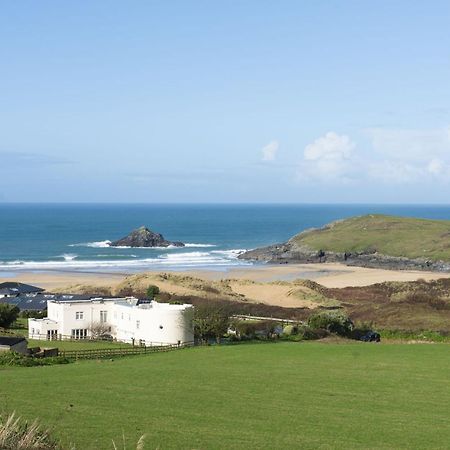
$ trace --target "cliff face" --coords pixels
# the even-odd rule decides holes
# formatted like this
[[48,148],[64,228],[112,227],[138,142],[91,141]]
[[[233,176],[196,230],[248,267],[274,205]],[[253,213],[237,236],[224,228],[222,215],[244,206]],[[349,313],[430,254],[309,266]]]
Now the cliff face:
[[429,271],[450,272],[450,263],[442,261],[432,261],[422,258],[411,259],[404,257],[397,257],[376,253],[338,253],[327,251],[313,249],[305,247],[296,247],[287,242],[282,244],[278,244],[249,251],[238,256],[239,259],[259,261],[278,264],[297,263],[301,264],[312,263],[338,262],[351,266],[356,266],[372,268],[381,268],[389,270],[422,270]]
[[184,247],[184,244],[181,242],[177,242],[167,241],[160,233],[156,233],[143,226],[138,229],[133,231],[128,235],[116,241],[111,242],[110,246],[115,247],[165,247],[173,246],[178,247]]
[[312,263],[339,262],[349,265],[365,267],[401,270],[422,270],[450,272],[450,258],[442,258],[449,247],[448,236],[443,233],[450,225],[449,221],[430,221],[422,219],[408,219],[383,216],[366,216],[335,222],[319,229],[307,230],[293,237],[287,242],[249,251],[239,256],[240,259],[253,260],[274,263]]

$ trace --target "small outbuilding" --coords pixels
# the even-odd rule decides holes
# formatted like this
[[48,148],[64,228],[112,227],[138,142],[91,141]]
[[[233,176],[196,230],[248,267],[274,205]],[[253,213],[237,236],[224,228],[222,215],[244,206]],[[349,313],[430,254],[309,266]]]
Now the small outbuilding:
[[0,336],[0,353],[6,351],[12,351],[24,354],[27,354],[27,348],[28,342],[24,337],[16,336]]

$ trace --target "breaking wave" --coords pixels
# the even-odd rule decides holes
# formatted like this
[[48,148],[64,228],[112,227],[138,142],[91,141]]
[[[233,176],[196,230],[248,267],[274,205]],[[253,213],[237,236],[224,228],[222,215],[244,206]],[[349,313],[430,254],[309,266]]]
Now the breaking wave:
[[69,247],[81,247],[100,248],[109,248],[111,243],[111,241],[110,240],[106,240],[104,241],[91,242],[83,243],[69,244]]
[[[69,254],[60,255],[64,260],[31,261],[19,260],[7,262],[0,262],[0,269],[7,270],[17,269],[20,270],[66,270],[81,271],[86,270],[95,272],[104,270],[113,271],[133,271],[177,269],[202,268],[223,268],[235,266],[251,265],[251,262],[239,260],[237,256],[245,250],[242,249],[227,250],[199,251],[171,253],[161,254],[155,257],[138,259],[135,255],[126,255],[126,259],[117,260],[109,259],[104,259],[82,260],[79,255]],[[116,255],[105,255],[103,256],[112,258]],[[96,255],[97,258],[103,255]]]
[[78,257],[78,255],[74,254],[63,254],[59,257],[61,257],[66,261],[72,261]]
[[[102,248],[123,249],[152,250],[179,249],[184,247],[179,247],[172,245],[167,246],[169,247],[142,247],[120,246],[113,246],[115,247],[110,246],[111,242],[110,240],[106,240],[102,241],[81,243],[69,244],[69,247],[79,247]],[[185,248],[205,248],[216,247],[216,244],[191,243],[185,243]]]

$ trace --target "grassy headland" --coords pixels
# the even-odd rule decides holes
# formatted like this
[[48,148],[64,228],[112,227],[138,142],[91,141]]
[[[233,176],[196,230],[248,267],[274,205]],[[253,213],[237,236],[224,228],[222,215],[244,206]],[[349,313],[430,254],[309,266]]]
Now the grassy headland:
[[238,257],[242,259],[257,260],[279,263],[309,263],[340,262],[348,265],[395,270],[419,270],[443,272],[450,272],[450,220],[435,220],[400,217],[373,214],[336,221],[321,228],[303,231],[286,242],[248,251]]
[[325,227],[304,232],[297,235],[290,240],[297,245],[305,245],[314,249],[342,253],[348,252],[353,253],[357,252],[366,253],[376,252],[386,255],[410,258],[425,258],[436,261],[441,260],[450,261],[450,221],[444,220],[435,220],[379,215],[375,214],[355,217],[335,222]]

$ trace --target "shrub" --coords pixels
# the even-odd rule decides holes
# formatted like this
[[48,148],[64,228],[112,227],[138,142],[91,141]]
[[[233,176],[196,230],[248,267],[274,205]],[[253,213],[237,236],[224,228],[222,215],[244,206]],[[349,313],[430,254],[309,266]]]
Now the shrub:
[[280,332],[276,329],[280,326],[276,322],[269,320],[252,321],[246,320],[239,320],[234,323],[234,327],[236,331],[240,338],[245,339],[269,339],[275,337],[277,337],[274,335]]
[[299,327],[298,332],[298,336],[303,340],[314,340],[321,339],[327,337],[330,333],[328,330],[319,328],[315,329],[312,328],[306,325]]
[[66,358],[62,357],[35,358],[15,352],[9,351],[4,352],[0,353],[0,366],[21,366],[25,367],[40,366],[52,365],[61,364],[66,364],[70,362],[70,360]]
[[288,325],[283,328],[283,335],[288,336],[297,335],[298,333],[298,327],[294,325]]
[[149,299],[154,299],[160,292],[160,290],[158,286],[154,285],[149,285],[146,292]]
[[331,311],[322,311],[311,315],[308,320],[309,327],[313,330],[317,330],[321,329],[329,331],[328,332],[337,334],[341,336],[350,336],[353,329],[353,324],[351,320],[345,314],[341,312]]
[[199,339],[203,342],[207,342],[208,338],[214,337],[218,343],[220,339],[227,331],[230,323],[230,313],[229,308],[212,303],[199,306],[194,309],[194,315],[193,320],[195,337]]
[[8,328],[17,320],[20,311],[18,307],[4,303],[0,303],[0,327],[4,328]]

